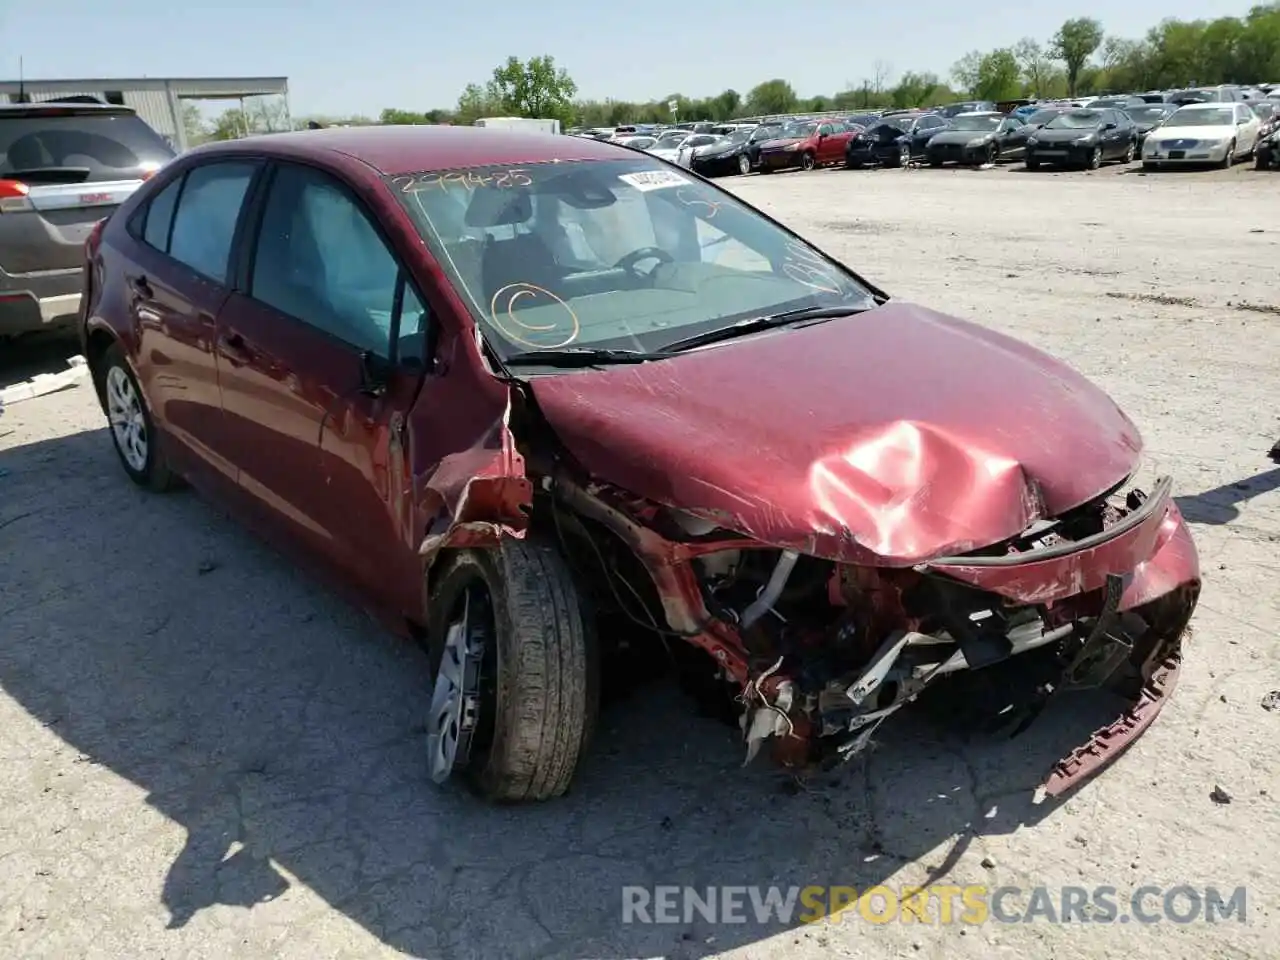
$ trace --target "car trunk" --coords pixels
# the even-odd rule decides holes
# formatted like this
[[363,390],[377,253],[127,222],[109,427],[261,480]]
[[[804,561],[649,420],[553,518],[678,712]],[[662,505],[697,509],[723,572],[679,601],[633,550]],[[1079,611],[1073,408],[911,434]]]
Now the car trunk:
[[94,223],[109,215],[145,180],[175,155],[171,147],[131,111],[96,107],[59,105],[0,113],[0,254],[0,268],[11,275],[75,269],[81,265],[83,245]]

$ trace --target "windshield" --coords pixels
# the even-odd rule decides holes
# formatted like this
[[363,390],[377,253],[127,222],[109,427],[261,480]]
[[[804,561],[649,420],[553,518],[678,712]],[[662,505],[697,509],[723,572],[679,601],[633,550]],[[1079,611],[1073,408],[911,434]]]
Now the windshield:
[[772,125],[759,127],[750,132],[750,140],[754,142],[776,138],[780,135],[781,127]]
[[797,139],[803,139],[811,137],[815,134],[819,125],[817,121],[802,121],[788,124],[783,128],[780,138]]
[[1030,114],[1026,121],[1028,125],[1036,126],[1040,126],[1048,123],[1063,112],[1061,109],[1042,109]]
[[996,130],[1004,118],[1000,116],[973,116],[959,115],[954,120],[949,128],[954,131],[979,131],[984,132]]
[[724,138],[726,144],[738,144],[746,142],[751,135],[751,130],[738,129],[727,134]]
[[1102,114],[1096,111],[1086,110],[1076,110],[1060,114],[1045,125],[1046,129],[1090,129],[1099,125],[1103,118]]
[[1158,106],[1133,107],[1126,111],[1135,122],[1142,123],[1158,121],[1169,115],[1170,110],[1164,107]]
[[652,146],[657,149],[673,149],[680,145],[683,141],[689,138],[690,134],[686,131],[676,131],[662,134]]
[[1187,109],[1181,109],[1172,114],[1167,123],[1167,127],[1214,126],[1230,126],[1234,124],[1235,112],[1233,106]]
[[51,107],[31,112],[19,111],[0,114],[0,178],[23,179],[24,172],[40,182],[99,182],[136,179],[151,174],[175,155],[175,151],[153,130],[133,113],[78,109],[71,107]]
[[401,202],[493,348],[503,357],[522,352],[576,347],[654,350],[680,339],[744,320],[801,308],[846,308],[851,312],[875,306],[870,293],[843,268],[717,188],[648,158],[445,170],[386,178],[388,185]]

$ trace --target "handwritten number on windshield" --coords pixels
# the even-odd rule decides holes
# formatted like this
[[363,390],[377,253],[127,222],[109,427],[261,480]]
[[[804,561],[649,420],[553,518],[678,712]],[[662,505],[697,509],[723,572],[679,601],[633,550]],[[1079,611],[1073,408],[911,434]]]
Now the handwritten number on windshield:
[[448,190],[455,188],[474,190],[483,188],[510,189],[532,186],[532,180],[525,169],[510,169],[503,171],[483,174],[475,170],[467,171],[435,172],[416,175],[397,176],[391,182],[404,193],[411,194],[434,189]]
[[806,246],[796,241],[788,241],[786,255],[782,265],[782,272],[796,282],[817,291],[838,295],[843,292],[839,276],[835,269],[818,254]]

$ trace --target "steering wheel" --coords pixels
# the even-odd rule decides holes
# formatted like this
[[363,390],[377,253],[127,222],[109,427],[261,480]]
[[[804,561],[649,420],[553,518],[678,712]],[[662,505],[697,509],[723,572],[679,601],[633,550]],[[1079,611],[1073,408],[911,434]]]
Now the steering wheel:
[[[674,257],[664,250],[654,246],[646,246],[630,252],[619,259],[614,265],[615,269],[624,269],[643,279],[652,278],[658,267],[665,263],[675,263]],[[638,264],[649,259],[657,260],[658,264],[648,271],[641,271],[637,269]]]

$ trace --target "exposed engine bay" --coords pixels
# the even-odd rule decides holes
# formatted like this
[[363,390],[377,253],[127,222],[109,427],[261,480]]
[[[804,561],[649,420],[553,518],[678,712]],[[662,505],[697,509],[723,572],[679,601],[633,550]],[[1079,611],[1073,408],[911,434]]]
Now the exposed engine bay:
[[[1019,536],[970,555],[897,568],[860,566],[754,543],[690,513],[649,504],[604,485],[580,486],[568,479],[546,477],[540,493],[567,552],[599,559],[591,565],[595,597],[661,635],[674,635],[707,650],[715,669],[740,703],[747,763],[770,741],[777,761],[791,768],[831,767],[861,753],[887,718],[960,671],[980,671],[1036,650],[1041,652],[1004,709],[1017,710],[1016,732],[1026,729],[1052,696],[1069,689],[1113,685],[1142,705],[1144,696],[1159,710],[1167,681],[1176,677],[1180,642],[1198,594],[1198,580],[1155,598],[1135,590],[1133,573],[1114,572],[1104,549],[1145,530],[1152,534],[1143,550],[1155,548],[1155,529],[1170,523],[1169,481],[1160,481],[1151,497],[1137,489],[1115,490],[1061,517],[1039,522]],[[1107,761],[1150,722],[1134,714],[1120,718],[1128,737],[1107,728],[1053,771],[1048,792],[1061,793]],[[1103,569],[1085,573],[1067,561],[1084,553]]]

